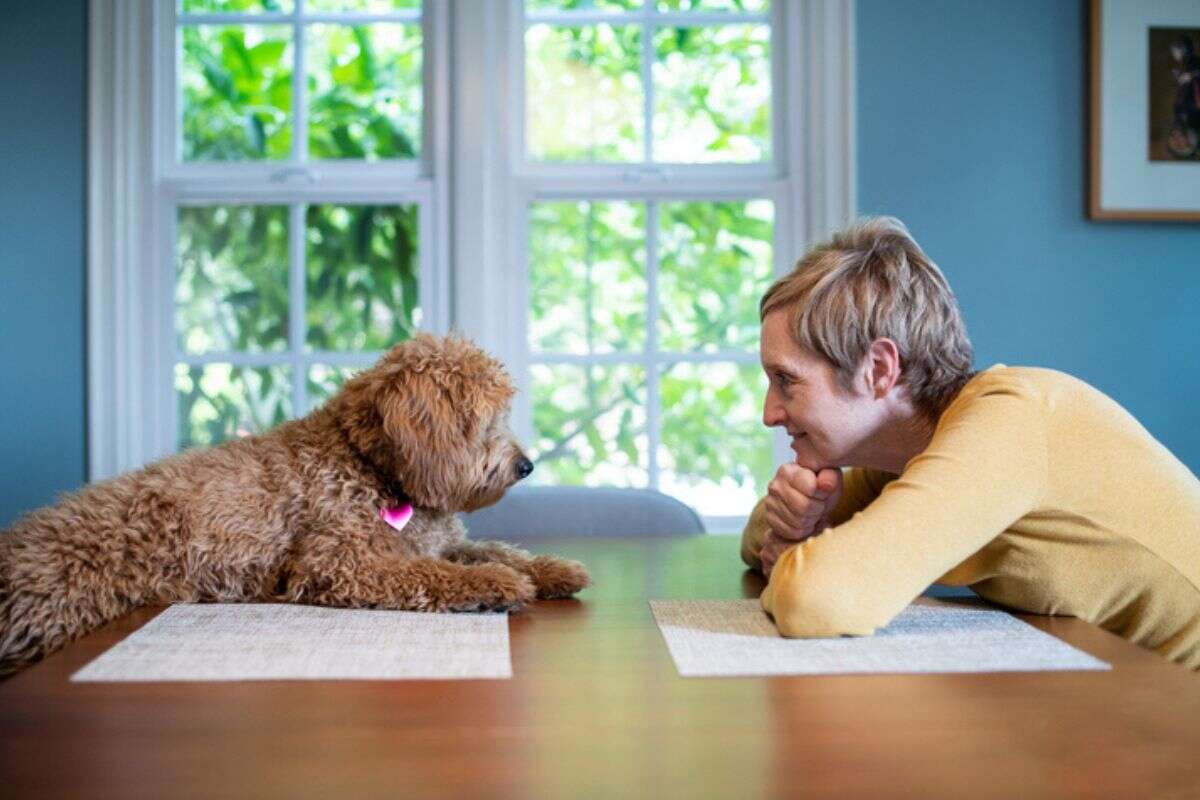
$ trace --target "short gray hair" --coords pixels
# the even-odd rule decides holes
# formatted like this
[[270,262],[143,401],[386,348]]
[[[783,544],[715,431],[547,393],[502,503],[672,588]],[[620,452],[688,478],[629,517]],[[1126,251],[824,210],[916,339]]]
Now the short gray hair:
[[902,222],[889,216],[861,220],[806,253],[790,273],[774,283],[760,301],[760,320],[779,308],[790,311],[792,336],[798,345],[830,361],[843,388],[848,388],[874,340],[885,337],[895,342],[901,355],[902,377],[916,407],[935,419],[972,374],[973,352],[956,299],[940,269],[921,249]]

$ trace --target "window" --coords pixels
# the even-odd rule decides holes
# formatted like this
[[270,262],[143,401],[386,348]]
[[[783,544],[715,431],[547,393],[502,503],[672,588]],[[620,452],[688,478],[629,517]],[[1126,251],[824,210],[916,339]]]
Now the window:
[[170,213],[163,232],[173,244],[175,447],[210,445],[268,428],[319,405],[356,369],[372,361],[385,348],[440,320],[428,313],[433,279],[425,221],[436,212],[429,179],[432,163],[425,155],[425,35],[419,0],[181,0],[176,15],[161,22],[174,63],[161,77],[163,108],[170,111],[160,127],[160,181]]
[[610,0],[593,4],[567,0],[527,0],[522,13],[524,124],[518,175],[525,208],[529,425],[538,482],[653,487],[685,500],[719,529],[745,516],[774,471],[772,437],[760,421],[765,382],[758,364],[758,300],[774,276],[779,168],[774,159],[777,110],[773,81],[772,16],[766,0]]
[[89,477],[106,478],[184,447],[210,444],[267,427],[313,408],[384,348],[417,330],[462,330],[505,361],[519,386],[514,425],[539,462],[534,478],[544,482],[652,486],[682,498],[705,514],[712,530],[735,530],[787,448],[760,423],[764,379],[757,364],[757,298],[802,248],[852,216],[852,5],[760,0],[501,0],[483,3],[407,0],[128,0],[91,3],[90,8]]

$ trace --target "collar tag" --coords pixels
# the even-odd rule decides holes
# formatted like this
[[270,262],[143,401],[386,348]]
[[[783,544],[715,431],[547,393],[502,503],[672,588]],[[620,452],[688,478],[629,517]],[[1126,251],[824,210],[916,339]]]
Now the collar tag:
[[380,509],[379,516],[384,522],[397,531],[401,531],[405,527],[412,517],[414,512],[412,504],[405,504],[399,506],[385,507]]

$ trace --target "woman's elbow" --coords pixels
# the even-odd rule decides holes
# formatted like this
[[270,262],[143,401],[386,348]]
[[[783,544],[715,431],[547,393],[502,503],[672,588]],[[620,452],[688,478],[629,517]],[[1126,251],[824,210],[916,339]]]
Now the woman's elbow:
[[841,593],[819,592],[786,592],[775,598],[771,610],[778,632],[785,638],[802,638],[831,637],[845,635],[864,636],[873,634],[877,629],[886,625],[894,615],[882,609],[871,607]]
[[740,552],[742,561],[749,567],[756,570],[761,570],[761,561],[760,554],[769,529],[765,519],[765,498],[758,502],[753,510],[742,535]]

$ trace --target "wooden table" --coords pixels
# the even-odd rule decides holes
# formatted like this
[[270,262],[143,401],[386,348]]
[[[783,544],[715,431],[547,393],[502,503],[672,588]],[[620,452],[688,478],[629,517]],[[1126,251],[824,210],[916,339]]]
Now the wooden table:
[[757,595],[762,580],[741,569],[734,538],[716,536],[655,540],[544,541],[532,549],[578,557],[590,566],[597,585],[575,601],[542,602],[511,619],[512,681],[278,682],[163,684],[69,684],[71,673],[158,613],[147,608],[113,624],[0,685],[0,797],[294,798],[439,797],[595,798],[775,797],[1136,798],[1200,797],[1200,677],[1087,624],[1069,618],[1026,618],[1034,625],[1114,664],[1111,672],[681,679],[646,606],[648,598],[733,598]]

